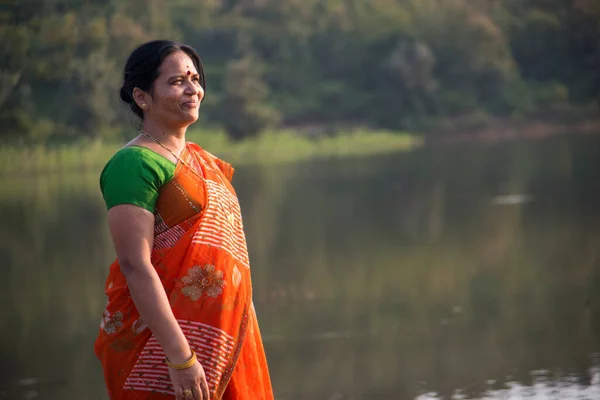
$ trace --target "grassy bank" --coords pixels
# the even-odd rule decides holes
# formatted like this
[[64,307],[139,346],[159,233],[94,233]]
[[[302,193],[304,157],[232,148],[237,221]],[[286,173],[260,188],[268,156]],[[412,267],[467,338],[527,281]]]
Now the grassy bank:
[[[197,143],[210,152],[236,165],[243,165],[261,163],[286,163],[321,157],[365,156],[375,154],[409,150],[421,145],[422,141],[419,137],[405,133],[395,133],[384,131],[366,131],[358,130],[341,135],[314,138],[298,135],[290,131],[268,133],[260,137],[235,143],[230,142],[223,131],[208,131],[190,130],[188,134],[189,140]],[[0,145],[0,176],[49,173],[71,171],[98,171],[123,144],[98,140],[80,140],[69,144],[53,145]]]

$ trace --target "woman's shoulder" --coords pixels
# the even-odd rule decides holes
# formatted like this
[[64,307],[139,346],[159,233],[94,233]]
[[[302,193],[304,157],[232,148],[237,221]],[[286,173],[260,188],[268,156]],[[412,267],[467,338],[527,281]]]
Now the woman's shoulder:
[[154,212],[160,188],[174,177],[175,164],[152,150],[139,146],[127,146],[116,152],[104,167],[100,176],[100,188],[108,209],[120,204],[132,204]]
[[173,164],[172,162],[154,151],[146,147],[137,145],[128,145],[118,150],[111,158],[108,163],[116,161],[134,161],[143,163],[158,164]]
[[160,186],[172,178],[175,170],[175,164],[152,150],[142,146],[131,145],[122,148],[115,153],[108,161],[103,169],[100,177],[101,187],[107,179],[141,179],[153,181],[158,186]]
[[174,169],[175,165],[172,161],[146,147],[135,145],[130,145],[122,148],[115,153],[107,163],[106,166],[115,164],[130,169],[135,169],[135,167],[146,167],[164,169]]

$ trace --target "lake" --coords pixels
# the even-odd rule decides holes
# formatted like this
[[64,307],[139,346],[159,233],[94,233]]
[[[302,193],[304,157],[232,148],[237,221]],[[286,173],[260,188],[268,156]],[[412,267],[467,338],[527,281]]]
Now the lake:
[[[241,202],[253,273],[254,299],[267,351],[276,400],[314,399],[337,400],[354,399],[600,399],[600,135],[565,135],[539,141],[429,146],[415,151],[368,158],[318,160],[285,166],[239,167],[233,180]],[[0,343],[0,399],[106,399],[101,370],[92,350],[105,302],[103,287],[108,267],[114,258],[96,173],[5,179],[0,190],[0,253],[5,275],[0,284]]]

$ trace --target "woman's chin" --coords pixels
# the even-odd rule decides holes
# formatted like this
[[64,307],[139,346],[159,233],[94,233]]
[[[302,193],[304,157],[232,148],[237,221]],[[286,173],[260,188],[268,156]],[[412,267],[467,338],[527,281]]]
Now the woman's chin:
[[199,117],[199,114],[197,110],[195,111],[191,111],[182,113],[181,120],[186,123],[191,124],[197,121]]

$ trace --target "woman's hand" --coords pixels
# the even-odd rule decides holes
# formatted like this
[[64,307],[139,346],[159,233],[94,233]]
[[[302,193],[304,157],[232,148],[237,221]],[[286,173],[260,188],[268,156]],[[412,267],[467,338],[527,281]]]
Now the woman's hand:
[[169,368],[169,373],[174,389],[177,400],[210,400],[209,394],[209,390],[204,370],[197,360],[196,363],[189,368],[180,370]]

